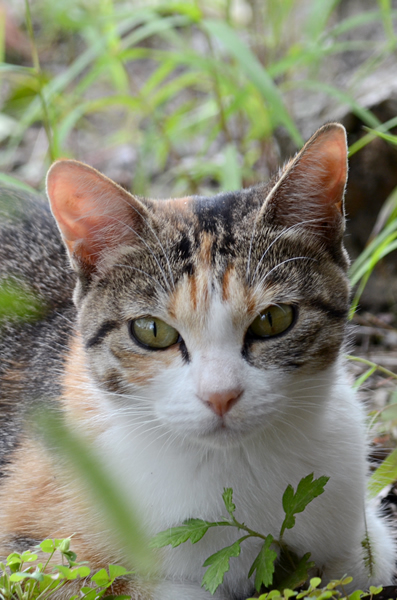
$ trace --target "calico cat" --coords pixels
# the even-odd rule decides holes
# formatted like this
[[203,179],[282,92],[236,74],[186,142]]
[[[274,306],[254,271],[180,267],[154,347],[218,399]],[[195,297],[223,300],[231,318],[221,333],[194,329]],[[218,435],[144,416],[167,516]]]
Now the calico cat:
[[[90,167],[72,160],[59,160],[50,169],[47,180],[48,196],[68,257],[46,203],[13,193],[1,226],[1,279],[19,279],[40,298],[42,309],[29,323],[3,322],[1,341],[1,419],[0,556],[26,548],[48,537],[65,537],[73,533],[73,549],[95,569],[123,560],[101,527],[101,518],[90,511],[82,492],[65,484],[50,456],[24,425],[24,412],[38,400],[61,408],[74,427],[87,431],[104,465],[117,479],[126,499],[139,508],[142,520],[150,535],[180,524],[189,517],[217,520],[224,511],[221,495],[224,487],[233,487],[238,517],[254,529],[277,536],[283,517],[281,497],[288,483],[295,486],[307,474],[331,477],[323,493],[297,517],[295,527],[285,532],[285,542],[300,555],[308,550],[325,580],[351,573],[356,587],[393,583],[396,549],[391,530],[365,498],[367,472],[364,412],[349,384],[341,354],[349,305],[348,260],[342,242],[344,227],[343,199],[347,173],[346,131],[336,122],[320,129],[303,148],[269,183],[212,197],[190,197],[160,201],[138,199]],[[216,529],[195,544],[164,551],[161,582],[126,581],[122,591],[139,600],[205,600],[211,596],[200,586],[205,558],[240,537],[233,528]],[[260,545],[249,539],[214,596],[220,600],[244,599],[254,590],[247,574]],[[362,543],[368,531],[374,564],[369,569]]]

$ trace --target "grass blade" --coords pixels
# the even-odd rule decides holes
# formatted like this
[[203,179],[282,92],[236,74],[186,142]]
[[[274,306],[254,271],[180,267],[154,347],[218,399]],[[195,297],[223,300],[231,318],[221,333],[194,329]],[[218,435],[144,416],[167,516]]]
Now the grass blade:
[[106,473],[101,464],[81,437],[67,427],[63,419],[53,411],[47,411],[38,414],[35,419],[46,445],[50,448],[52,453],[59,455],[61,459],[65,459],[70,467],[80,477],[80,481],[85,484],[96,505],[101,507],[108,520],[113,527],[123,549],[134,568],[140,569],[144,572],[152,571],[154,564],[154,559],[149,547],[148,541],[142,529],[141,522],[137,515],[126,502],[115,484]]
[[274,116],[276,122],[285,126],[290,136],[294,142],[299,147],[303,145],[303,140],[293,120],[285,107],[283,98],[279,90],[266,70],[256,57],[235,32],[224,22],[216,20],[203,20],[202,25],[207,32],[213,37],[218,39],[226,49],[237,61],[245,74],[255,85],[269,104]]

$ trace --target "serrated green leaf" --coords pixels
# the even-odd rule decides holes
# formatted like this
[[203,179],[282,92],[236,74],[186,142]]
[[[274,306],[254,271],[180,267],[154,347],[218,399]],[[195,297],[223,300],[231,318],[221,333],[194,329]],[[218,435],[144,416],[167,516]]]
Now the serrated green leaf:
[[203,577],[202,584],[203,587],[212,594],[214,594],[219,585],[223,582],[224,575],[229,569],[229,564],[230,558],[239,556],[241,550],[239,541],[237,541],[233,544],[226,547],[207,558],[203,565],[209,567],[206,571]]
[[[296,567],[292,570],[285,576],[282,579],[277,585],[278,590],[282,590],[286,588],[290,589],[294,589],[304,584],[309,577],[309,570],[313,568],[316,564],[312,561],[309,561],[310,553],[306,553],[298,562]],[[297,598],[299,599],[300,595],[298,593]]]
[[283,522],[280,533],[280,538],[281,538],[285,530],[292,528],[295,524],[295,519],[294,515],[303,511],[312,500],[320,495],[324,492],[324,488],[330,477],[323,476],[313,480],[313,473],[301,479],[294,494],[292,486],[288,485],[283,495],[282,503],[286,516]]
[[274,564],[277,557],[277,553],[269,547],[273,541],[273,537],[269,533],[260,551],[254,561],[250,569],[248,577],[251,577],[254,571],[256,571],[255,578],[255,588],[258,593],[263,585],[267,587],[271,585],[273,581],[273,575],[275,568]]
[[213,523],[207,522],[200,519],[190,519],[183,524],[184,525],[170,528],[169,529],[159,533],[150,541],[150,546],[159,548],[170,545],[174,548],[187,541],[190,539],[193,545],[203,537],[210,527],[214,525]]
[[234,511],[236,510],[236,506],[233,502],[233,489],[231,488],[224,488],[224,492],[223,492],[222,496],[226,509],[231,516],[233,516]]

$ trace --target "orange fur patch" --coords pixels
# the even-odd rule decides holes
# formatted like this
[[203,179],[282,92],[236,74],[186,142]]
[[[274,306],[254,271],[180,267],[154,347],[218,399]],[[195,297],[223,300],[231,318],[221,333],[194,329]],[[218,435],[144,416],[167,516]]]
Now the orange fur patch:
[[183,212],[185,213],[190,211],[191,209],[192,197],[186,196],[188,197],[174,198],[167,199],[161,201],[161,207],[167,210],[171,210],[179,212]]
[[227,301],[229,298],[229,286],[231,273],[234,269],[233,265],[229,263],[225,270],[222,281],[222,297],[223,301]]
[[63,394],[60,400],[63,405],[67,415],[72,421],[93,421],[90,417],[95,416],[99,416],[100,412],[90,392],[91,384],[86,365],[86,360],[83,342],[81,335],[77,334],[71,338],[69,345],[69,351],[64,370],[63,385]]
[[197,280],[196,276],[190,276],[188,282],[189,280],[190,297],[192,305],[193,310],[196,310],[197,306]]
[[213,237],[212,235],[206,232],[202,232],[201,236],[200,251],[199,258],[202,265],[210,267],[211,265],[212,253]]
[[120,362],[121,366],[125,371],[124,376],[129,383],[144,386],[162,370],[170,366],[177,361],[181,360],[180,349],[176,345],[168,348],[164,352],[160,350],[147,355],[142,355],[126,350],[118,348],[112,348],[112,352]]

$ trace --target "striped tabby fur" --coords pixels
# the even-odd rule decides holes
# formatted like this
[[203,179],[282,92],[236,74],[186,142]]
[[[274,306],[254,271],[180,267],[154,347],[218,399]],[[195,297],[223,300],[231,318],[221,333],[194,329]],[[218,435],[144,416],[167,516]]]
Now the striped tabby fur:
[[[351,574],[357,587],[393,582],[396,548],[387,525],[365,500],[367,470],[364,413],[350,386],[341,357],[349,305],[348,261],[342,242],[344,228],[343,197],[347,173],[345,132],[339,124],[329,124],[318,131],[300,152],[269,183],[238,192],[160,201],[137,199],[93,169],[75,161],[58,161],[49,172],[47,186],[51,206],[69,256],[65,252],[49,209],[43,201],[17,192],[4,192],[0,250],[0,279],[20,278],[42,300],[42,309],[30,323],[5,322],[0,340],[1,363],[0,488],[0,557],[49,537],[64,537],[74,533],[73,550],[96,569],[124,559],[78,486],[72,485],[24,424],[24,413],[39,400],[62,409],[73,427],[86,430],[106,468],[115,476],[125,498],[138,507],[145,527],[152,534],[192,517],[218,519],[223,510],[221,494],[224,487],[233,487],[238,516],[251,527],[277,537],[282,519],[281,495],[288,483],[294,486],[309,473],[331,477],[324,493],[297,517],[296,526],[285,533],[285,541],[299,554],[309,551],[325,579]],[[204,600],[211,596],[200,586],[205,558],[238,538],[238,532],[230,530],[209,533],[198,543],[164,551],[160,583],[130,580],[118,589],[140,600]],[[246,575],[260,546],[250,539],[214,596],[223,600],[244,599],[254,590]],[[155,317],[178,331],[177,340],[165,349],[152,349],[130,334],[137,318]],[[250,326],[268,306],[291,306],[291,325],[275,335],[259,339]],[[361,543],[365,536],[364,512],[375,563],[369,573]]]

